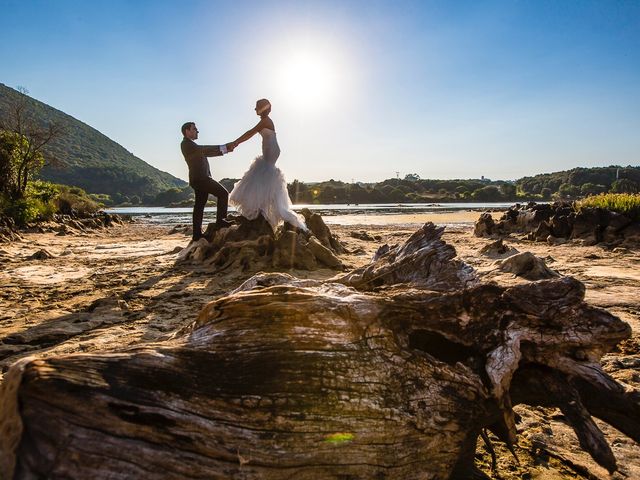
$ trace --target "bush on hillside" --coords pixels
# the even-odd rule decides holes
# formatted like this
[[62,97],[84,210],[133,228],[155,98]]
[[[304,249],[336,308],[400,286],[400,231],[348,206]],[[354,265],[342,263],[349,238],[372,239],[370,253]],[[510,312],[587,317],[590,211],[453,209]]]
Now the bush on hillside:
[[85,193],[85,191],[77,187],[71,187],[59,185],[60,191],[55,200],[58,214],[59,213],[71,215],[72,214],[77,214],[81,216],[89,215],[98,211],[102,206]]

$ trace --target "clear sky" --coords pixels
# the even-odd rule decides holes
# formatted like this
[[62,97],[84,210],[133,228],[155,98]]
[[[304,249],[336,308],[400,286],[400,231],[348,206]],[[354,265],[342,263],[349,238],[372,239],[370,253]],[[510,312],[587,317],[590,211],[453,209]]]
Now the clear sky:
[[[269,97],[282,154],[278,163],[289,181],[346,180],[374,181],[415,172],[424,178],[474,178],[509,179],[581,166],[640,165],[640,0],[375,1],[290,1],[0,0],[0,82],[12,87],[23,86],[34,97],[93,126],[152,165],[185,179],[188,171],[179,151],[181,123],[196,120],[203,145],[231,141],[258,122],[253,109],[257,98]],[[213,178],[240,177],[260,149],[260,138],[253,138],[230,155],[212,160]]]

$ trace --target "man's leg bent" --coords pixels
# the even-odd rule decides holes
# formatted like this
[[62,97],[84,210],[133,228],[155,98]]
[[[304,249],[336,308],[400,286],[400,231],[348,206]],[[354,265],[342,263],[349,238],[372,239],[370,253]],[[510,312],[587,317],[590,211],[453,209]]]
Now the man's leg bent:
[[219,223],[226,218],[228,209],[228,201],[229,193],[220,183],[210,178],[207,179],[206,188],[207,193],[213,194],[217,200],[217,206],[216,219],[217,223]]

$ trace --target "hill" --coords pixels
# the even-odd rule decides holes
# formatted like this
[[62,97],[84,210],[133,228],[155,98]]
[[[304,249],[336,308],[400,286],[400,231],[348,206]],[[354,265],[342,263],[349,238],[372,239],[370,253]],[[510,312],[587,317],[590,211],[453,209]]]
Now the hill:
[[[91,193],[107,194],[113,197],[131,196],[148,197],[171,188],[187,186],[185,182],[148,164],[94,128],[67,114],[33,98],[27,96],[29,112],[39,122],[43,124],[57,122],[65,125],[65,135],[54,140],[47,146],[45,154],[58,160],[58,166],[46,166],[39,175],[42,179],[67,185],[78,186]],[[23,94],[0,83],[0,116],[6,116],[12,102]]]

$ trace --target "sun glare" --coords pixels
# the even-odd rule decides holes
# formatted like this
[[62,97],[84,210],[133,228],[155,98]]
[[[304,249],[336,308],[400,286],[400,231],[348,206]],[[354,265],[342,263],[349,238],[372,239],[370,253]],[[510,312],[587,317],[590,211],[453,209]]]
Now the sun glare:
[[289,55],[283,60],[283,64],[279,72],[279,86],[283,94],[293,105],[304,108],[325,103],[334,100],[338,87],[337,71],[338,67],[327,57],[315,52],[305,52],[301,51]]

